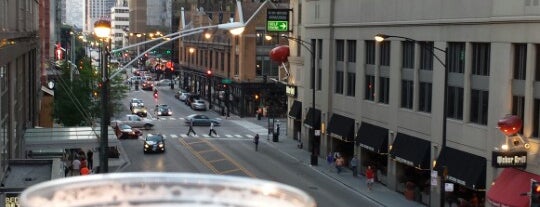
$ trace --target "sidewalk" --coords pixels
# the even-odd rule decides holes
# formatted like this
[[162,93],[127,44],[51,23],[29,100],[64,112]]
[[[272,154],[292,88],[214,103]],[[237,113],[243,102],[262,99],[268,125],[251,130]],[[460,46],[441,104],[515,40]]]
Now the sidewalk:
[[[310,166],[310,158],[311,154],[305,149],[306,145],[304,143],[304,149],[300,149],[296,146],[299,143],[286,135],[287,128],[285,119],[281,119],[280,136],[279,142],[275,142],[263,140],[273,146],[278,150],[290,156],[294,159],[320,173],[341,183],[351,189],[357,192],[366,198],[369,199],[382,206],[426,206],[419,203],[405,199],[404,195],[389,189],[385,186],[379,183],[375,183],[371,191],[367,188],[365,176],[360,175],[357,177],[353,177],[350,169],[346,168],[339,174],[337,174],[335,168],[327,164],[325,159],[319,157],[317,166]],[[261,120],[251,117],[247,117],[246,120],[264,127],[267,127],[267,118],[262,118]]]

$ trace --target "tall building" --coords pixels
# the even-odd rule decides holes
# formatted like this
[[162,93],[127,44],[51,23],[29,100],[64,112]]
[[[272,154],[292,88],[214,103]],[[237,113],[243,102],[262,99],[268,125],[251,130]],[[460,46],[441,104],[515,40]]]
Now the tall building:
[[111,17],[111,8],[115,5],[116,1],[114,0],[85,0],[85,23],[84,30],[82,31],[89,33],[93,32],[93,30],[94,22],[100,19],[110,19]]
[[62,0],[65,1],[65,8],[66,14],[65,18],[63,18],[65,21],[64,25],[65,24],[72,26],[74,26],[80,29],[82,29],[84,24],[84,19],[85,15],[84,14],[85,8],[84,1],[78,0]]
[[112,37],[113,35],[112,44],[113,49],[125,47],[128,41],[123,41],[128,38],[129,26],[129,9],[127,5],[127,1],[118,1],[116,5],[111,8],[111,17]]
[[[378,170],[378,180],[389,188],[428,206],[439,206],[442,199],[466,200],[477,195],[481,202],[498,206],[527,206],[529,197],[519,195],[530,190],[530,178],[539,179],[540,97],[539,93],[540,69],[537,59],[540,50],[539,21],[540,12],[537,1],[508,2],[504,1],[432,1],[384,2],[368,0],[320,1],[295,0],[291,4],[294,16],[292,25],[298,25],[289,35],[307,42],[304,46],[291,39],[291,56],[289,60],[293,78],[290,83],[298,87],[298,97],[289,99],[291,111],[298,111],[288,121],[290,134],[300,133],[303,140],[319,157],[338,150],[347,159],[357,155],[362,170],[370,164]],[[523,130],[505,135],[499,126],[499,119],[504,124],[509,113],[523,119]],[[386,34],[388,38],[381,42],[373,40],[376,34]],[[320,139],[314,138],[312,127],[321,129]],[[448,192],[443,192],[442,183],[446,183]],[[311,96],[315,89],[315,101]],[[445,105],[448,113],[443,113]]]
[[[39,103],[41,95],[41,86],[40,79],[45,71],[40,71],[39,59],[40,61],[40,34],[48,35],[51,33],[50,24],[39,24],[50,21],[56,10],[55,4],[47,1],[29,1],[25,4],[22,4],[18,1],[0,0],[0,39],[0,75],[0,177],[4,178],[8,168],[7,164],[10,159],[25,159],[23,134],[24,135],[26,129],[31,128],[38,125]],[[48,41],[42,40],[41,44],[47,45]],[[40,33],[40,29],[45,30]]]

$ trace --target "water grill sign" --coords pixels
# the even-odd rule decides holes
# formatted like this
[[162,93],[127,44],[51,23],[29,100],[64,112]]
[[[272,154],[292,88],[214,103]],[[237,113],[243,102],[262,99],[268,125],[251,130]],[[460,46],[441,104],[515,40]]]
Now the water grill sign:
[[527,162],[527,152],[525,151],[517,151],[507,152],[493,151],[492,154],[492,166],[498,168],[508,168],[510,167],[515,168],[513,167],[520,168],[526,168]]
[[289,30],[289,14],[290,10],[288,9],[267,9],[267,11],[266,28],[267,32],[288,32]]

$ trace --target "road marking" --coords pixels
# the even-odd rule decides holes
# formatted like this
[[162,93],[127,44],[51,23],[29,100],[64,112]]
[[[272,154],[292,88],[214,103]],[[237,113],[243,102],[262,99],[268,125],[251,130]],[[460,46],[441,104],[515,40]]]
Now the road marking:
[[176,118],[172,117],[170,118],[168,119],[170,120],[176,120]]
[[253,138],[254,136],[255,135],[248,134],[244,135],[249,138]]
[[170,134],[171,138],[177,138],[179,137],[175,134],[171,134],[171,136]]
[[237,134],[235,136],[238,138],[242,138],[242,136]]
[[187,138],[189,136],[186,134],[181,134],[180,136],[183,138]]
[[209,138],[210,136],[206,134],[201,135],[206,138]]
[[224,135],[228,138],[232,138],[233,136],[229,134]]
[[207,162],[212,163],[223,161],[226,161],[226,159],[222,158],[223,159],[210,160]]

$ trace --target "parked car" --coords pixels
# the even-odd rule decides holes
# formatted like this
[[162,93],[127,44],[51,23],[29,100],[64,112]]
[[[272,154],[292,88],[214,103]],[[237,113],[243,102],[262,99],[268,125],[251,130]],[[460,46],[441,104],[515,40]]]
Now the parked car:
[[198,94],[193,93],[189,93],[186,98],[185,101],[186,105],[190,106],[191,108],[191,104],[194,100],[198,100],[200,99],[200,95]]
[[193,121],[193,126],[210,126],[211,123],[214,123],[214,126],[219,126],[220,124],[220,119],[212,118],[209,117],[205,115],[199,114],[194,114],[187,116],[185,119],[185,123],[186,125],[190,125]]
[[140,83],[141,82],[143,81],[143,77],[139,76],[132,76],[130,77],[126,80],[127,85],[128,84],[134,84],[136,81]]
[[153,85],[152,81],[144,81],[141,86],[142,91],[143,90],[152,91],[154,87],[154,83]]
[[160,105],[156,105],[155,109],[154,110],[154,114],[158,116],[171,116],[172,114],[172,110],[168,105],[162,104]]
[[130,104],[129,104],[131,112],[133,109],[133,107],[138,106],[144,106],[144,102],[141,100],[136,98],[133,98],[130,100]]
[[142,128],[148,130],[152,129],[154,126],[154,124],[152,120],[151,119],[139,117],[138,115],[137,115],[130,114],[126,115],[124,119],[111,121],[111,126],[113,126],[113,127],[120,124],[126,124],[132,127],[133,128]]
[[145,138],[143,145],[144,153],[151,152],[165,152],[165,141],[164,137],[160,134],[148,134]]
[[203,111],[207,110],[207,108],[206,103],[202,100],[194,100],[191,104],[191,108],[194,110],[203,110]]
[[135,114],[141,117],[147,117],[147,110],[145,106],[133,106],[131,112],[132,110],[132,114]]
[[181,90],[180,91],[176,91],[174,96],[181,101],[185,101],[189,93],[187,91]]
[[141,130],[133,128],[130,126],[126,124],[118,124],[115,128],[114,126],[115,132],[115,133],[118,139],[127,139],[129,138],[134,139],[138,139],[143,134]]
[[172,83],[170,79],[164,79],[160,80],[156,82],[156,86],[170,86],[171,84]]

